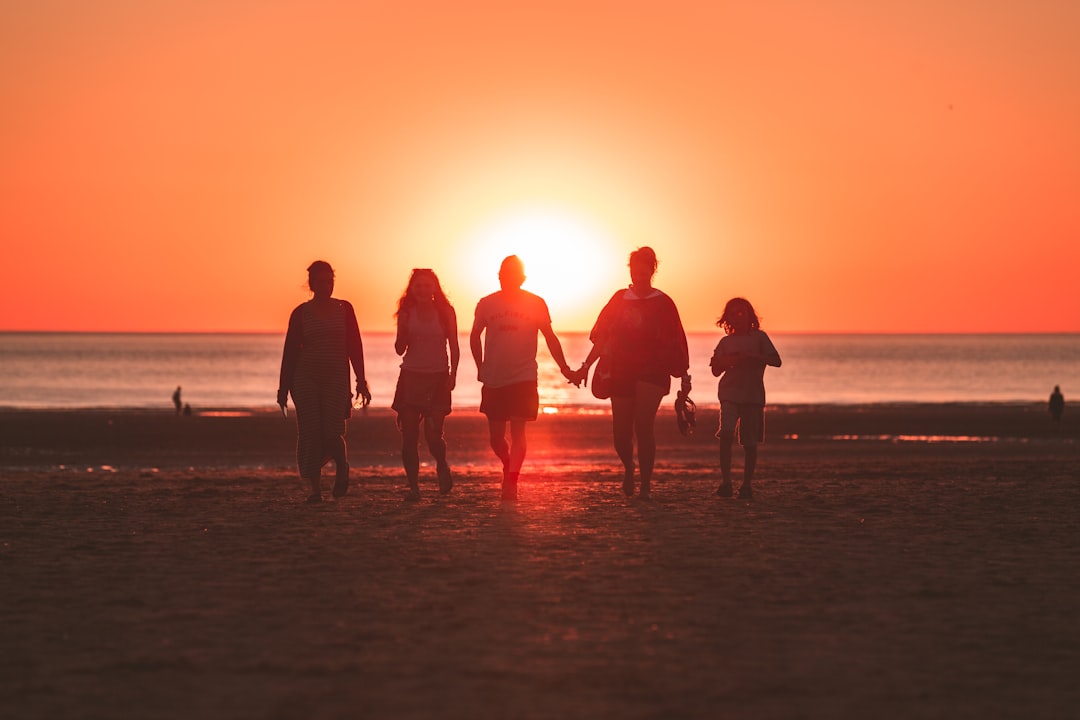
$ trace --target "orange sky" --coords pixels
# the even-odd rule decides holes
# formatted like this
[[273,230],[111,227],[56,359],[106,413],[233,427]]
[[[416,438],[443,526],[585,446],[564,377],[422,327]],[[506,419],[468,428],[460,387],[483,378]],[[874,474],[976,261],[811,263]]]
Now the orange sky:
[[747,295],[772,331],[963,332],[1080,331],[1080,293],[1068,288],[1080,265],[1080,2],[1056,1],[821,0],[817,2],[433,2],[38,0],[0,3],[0,307],[0,330],[283,331],[290,309],[306,298],[304,267],[318,257],[336,265],[339,296],[354,301],[363,329],[388,329],[410,267],[434,267],[467,325],[477,298],[494,290],[501,255],[516,250],[535,269],[525,287],[548,297],[556,329],[587,329],[612,290],[626,282],[625,257],[636,245],[653,245],[662,260],[656,283],[676,300],[688,330],[710,330],[727,297]]

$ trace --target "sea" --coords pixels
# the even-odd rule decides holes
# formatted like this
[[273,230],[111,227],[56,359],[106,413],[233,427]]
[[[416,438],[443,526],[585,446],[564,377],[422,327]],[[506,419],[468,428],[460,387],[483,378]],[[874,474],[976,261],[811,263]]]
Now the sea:
[[[770,333],[783,361],[782,368],[767,368],[765,378],[768,404],[1025,403],[1044,402],[1057,384],[1067,398],[1080,394],[1080,334],[802,334]],[[5,332],[0,333],[0,409],[67,409],[120,408],[173,410],[173,390],[182,387],[182,400],[196,412],[273,410],[283,342],[283,334],[183,334]],[[375,408],[390,406],[400,365],[391,332],[363,332],[366,369]],[[540,402],[546,412],[571,411],[594,412],[606,407],[608,402],[595,399],[588,390],[575,388],[563,379],[540,338]],[[716,382],[707,365],[720,334],[689,333],[694,400],[700,406],[717,405]],[[462,356],[454,402],[455,408],[467,410],[479,407],[480,391],[466,336],[461,337]],[[569,363],[577,368],[591,347],[586,333],[559,333]]]

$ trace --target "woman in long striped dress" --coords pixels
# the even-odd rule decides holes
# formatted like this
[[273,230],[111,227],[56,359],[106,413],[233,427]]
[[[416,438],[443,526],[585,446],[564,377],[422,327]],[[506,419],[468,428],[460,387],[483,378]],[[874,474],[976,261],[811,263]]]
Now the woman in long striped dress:
[[283,352],[277,401],[283,411],[291,393],[297,416],[297,459],[300,477],[310,483],[309,503],[321,501],[321,469],[330,459],[334,460],[336,472],[333,494],[337,499],[348,493],[349,469],[345,440],[346,422],[350,415],[353,395],[350,391],[350,363],[356,378],[356,395],[364,407],[371,399],[365,376],[362,342],[354,309],[349,302],[332,297],[334,286],[334,271],[328,263],[317,260],[308,267],[308,282],[313,298],[297,307],[291,314]]

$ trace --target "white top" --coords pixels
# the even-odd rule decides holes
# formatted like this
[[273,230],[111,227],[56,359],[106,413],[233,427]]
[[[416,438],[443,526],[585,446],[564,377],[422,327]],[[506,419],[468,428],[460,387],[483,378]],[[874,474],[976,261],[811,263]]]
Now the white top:
[[512,290],[502,290],[482,298],[477,304],[475,314],[475,326],[485,330],[483,362],[479,372],[480,382],[489,387],[502,387],[517,383],[537,380],[537,362],[538,332],[552,322],[545,300],[523,289]]
[[449,360],[447,348],[447,337],[437,313],[432,313],[428,318],[422,318],[418,312],[413,311],[406,314],[408,345],[400,367],[410,371],[426,373],[449,373]]

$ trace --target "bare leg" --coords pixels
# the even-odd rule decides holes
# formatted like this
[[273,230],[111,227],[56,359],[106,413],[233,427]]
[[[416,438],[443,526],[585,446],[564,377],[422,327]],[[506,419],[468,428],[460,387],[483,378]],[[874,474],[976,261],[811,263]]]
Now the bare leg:
[[419,499],[418,477],[419,473],[419,414],[411,411],[398,414],[398,421],[402,436],[402,460],[409,490],[407,495],[411,499]]
[[425,439],[431,454],[438,464],[447,464],[446,451],[446,444],[443,434],[444,416],[425,417],[424,425]]
[[624,467],[623,493],[629,496],[633,495],[634,485],[634,440],[635,400],[631,397],[611,397],[612,420],[614,447]]
[[510,452],[506,437],[506,433],[507,421],[501,421],[489,420],[489,429],[490,445],[496,455],[502,462],[504,474],[509,470],[510,460]]
[[656,449],[655,430],[655,419],[662,396],[662,388],[647,383],[639,382],[636,389],[636,399],[634,421],[634,430],[637,441],[638,462],[640,467],[641,483],[640,496],[648,499],[651,491],[651,478],[655,462]]
[[526,454],[527,449],[526,434],[526,420],[522,418],[512,418],[510,424],[511,440],[509,458],[509,472],[515,474],[520,473]]
[[731,473],[732,459],[732,448],[734,439],[734,435],[731,431],[721,430],[718,435],[720,442],[720,465],[722,477],[722,483],[716,493],[722,497],[732,497],[732,491]]
[[749,497],[752,493],[751,485],[757,460],[757,445],[744,446],[744,476],[742,488],[739,495]]
[[437,464],[437,471],[440,493],[447,494],[453,486],[450,470],[446,456],[446,444],[443,435],[443,428],[445,417],[441,416],[425,417],[424,424],[425,438],[430,451]]

